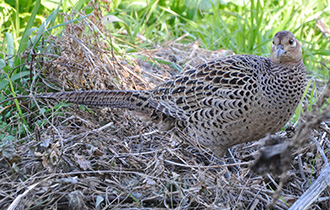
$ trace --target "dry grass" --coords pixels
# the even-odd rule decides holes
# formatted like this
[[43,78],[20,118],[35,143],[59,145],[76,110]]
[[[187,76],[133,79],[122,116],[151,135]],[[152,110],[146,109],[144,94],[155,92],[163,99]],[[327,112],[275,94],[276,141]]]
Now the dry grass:
[[[266,173],[260,176],[250,171],[250,166],[256,159],[256,152],[264,141],[236,146],[230,150],[232,158],[226,160],[226,165],[220,165],[209,152],[180,132],[178,137],[173,131],[166,132],[158,131],[155,126],[142,120],[136,114],[126,110],[93,108],[87,110],[75,105],[53,109],[53,113],[42,114],[41,107],[54,107],[55,103],[35,101],[38,106],[31,113],[30,121],[43,119],[46,123],[32,134],[24,139],[3,146],[0,161],[0,208],[4,209],[12,205],[13,209],[65,209],[69,206],[73,209],[107,209],[140,208],[229,209],[265,209],[268,204],[272,202],[274,192],[278,187],[280,176]],[[58,89],[134,89],[138,90],[151,88],[177,73],[177,69],[170,65],[158,63],[157,59],[171,62],[183,68],[195,65],[232,52],[224,51],[212,52],[198,48],[198,42],[187,45],[180,44],[180,39],[158,46],[152,50],[136,52],[148,60],[135,59],[125,60],[126,56],[111,52],[111,46],[96,34],[91,35],[85,32],[96,26],[102,33],[107,34],[94,16],[88,20],[68,25],[60,37],[50,37],[47,41],[49,47],[46,54],[40,53],[36,54],[35,62],[39,65],[38,70],[33,69],[42,76],[45,89],[51,83],[57,84]],[[308,144],[295,150],[279,199],[275,201],[274,209],[287,209],[308,187],[317,176],[324,164],[323,159],[318,157],[317,147],[311,139],[315,139],[321,146],[327,156],[330,143],[328,139],[330,131],[328,122],[323,122],[321,127],[311,127]],[[329,200],[320,199],[312,209],[321,209],[330,207]],[[277,136],[285,137],[287,132],[281,132]],[[329,192],[325,192],[322,196],[329,196]],[[117,39],[112,41],[121,42]]]

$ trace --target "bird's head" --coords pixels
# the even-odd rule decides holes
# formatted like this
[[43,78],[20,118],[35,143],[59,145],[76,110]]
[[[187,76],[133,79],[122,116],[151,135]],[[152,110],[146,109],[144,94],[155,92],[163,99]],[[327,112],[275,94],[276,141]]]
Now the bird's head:
[[287,31],[281,31],[277,33],[276,33],[273,39],[273,42],[271,52],[271,61],[275,63],[284,63],[282,64],[296,63],[300,62],[302,59],[302,52],[301,45],[291,32]]

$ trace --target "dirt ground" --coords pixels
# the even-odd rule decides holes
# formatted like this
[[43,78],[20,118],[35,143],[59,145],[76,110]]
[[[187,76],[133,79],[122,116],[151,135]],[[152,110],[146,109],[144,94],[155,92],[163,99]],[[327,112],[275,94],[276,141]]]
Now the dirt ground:
[[[166,209],[264,209],[274,201],[273,209],[288,209],[310,185],[317,178],[325,163],[319,154],[323,153],[329,158],[329,146],[330,122],[324,115],[312,113],[304,115],[296,125],[289,124],[285,130],[259,141],[233,147],[222,160],[226,163],[222,166],[209,150],[199,145],[183,133],[170,131],[166,132],[158,130],[158,126],[143,120],[135,113],[127,110],[89,107],[39,100],[32,96],[31,101],[37,105],[30,107],[29,123],[39,123],[31,135],[13,142],[6,142],[1,149],[0,166],[0,209],[106,209],[147,209],[151,208]],[[152,88],[166,80],[171,78],[181,70],[234,53],[228,50],[210,51],[199,48],[199,42],[190,42],[184,36],[177,40],[172,40],[148,50],[139,50],[128,55],[110,50],[111,43],[126,44],[122,39],[112,37],[111,42],[103,39],[99,34],[90,33],[89,29],[96,27],[108,37],[112,36],[103,27],[95,16],[91,16],[89,21],[83,20],[79,23],[67,25],[61,36],[47,36],[44,51],[35,54],[33,71],[39,75],[40,80],[31,89],[33,94],[40,93],[40,85],[44,91],[79,90],[90,90],[131,89],[140,90]],[[278,156],[269,163],[254,166],[260,155],[259,151],[265,145],[292,141],[299,142],[289,157]],[[329,199],[318,199],[311,209],[328,209],[330,205]],[[328,190],[321,193],[321,198],[326,198],[330,195]],[[320,113],[321,105],[315,108],[316,113]],[[319,121],[310,124],[312,118]],[[305,109],[308,102],[303,101]],[[140,35],[141,41],[147,41]]]

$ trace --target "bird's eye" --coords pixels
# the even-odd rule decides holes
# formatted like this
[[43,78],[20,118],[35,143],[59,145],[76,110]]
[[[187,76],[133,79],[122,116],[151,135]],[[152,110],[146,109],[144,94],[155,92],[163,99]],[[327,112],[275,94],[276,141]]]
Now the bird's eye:
[[275,44],[274,40],[272,43],[273,44]]
[[294,40],[292,39],[291,40],[290,38],[289,43],[291,46],[294,42]]

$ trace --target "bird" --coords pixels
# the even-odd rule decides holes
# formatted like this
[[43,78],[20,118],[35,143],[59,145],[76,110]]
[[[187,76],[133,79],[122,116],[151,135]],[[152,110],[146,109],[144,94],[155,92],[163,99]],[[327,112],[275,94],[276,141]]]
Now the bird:
[[301,44],[290,31],[278,31],[273,38],[270,57],[263,57],[255,55],[230,55],[181,72],[172,79],[165,82],[150,90],[95,90],[49,93],[37,96],[38,98],[62,100],[69,103],[115,108],[124,108],[143,113],[153,122],[157,123],[166,129],[177,128],[185,133],[202,145],[210,149],[217,157],[222,157],[228,149],[237,144],[259,140],[267,135],[277,133],[290,120],[302,98],[306,85],[306,69],[303,61]]

